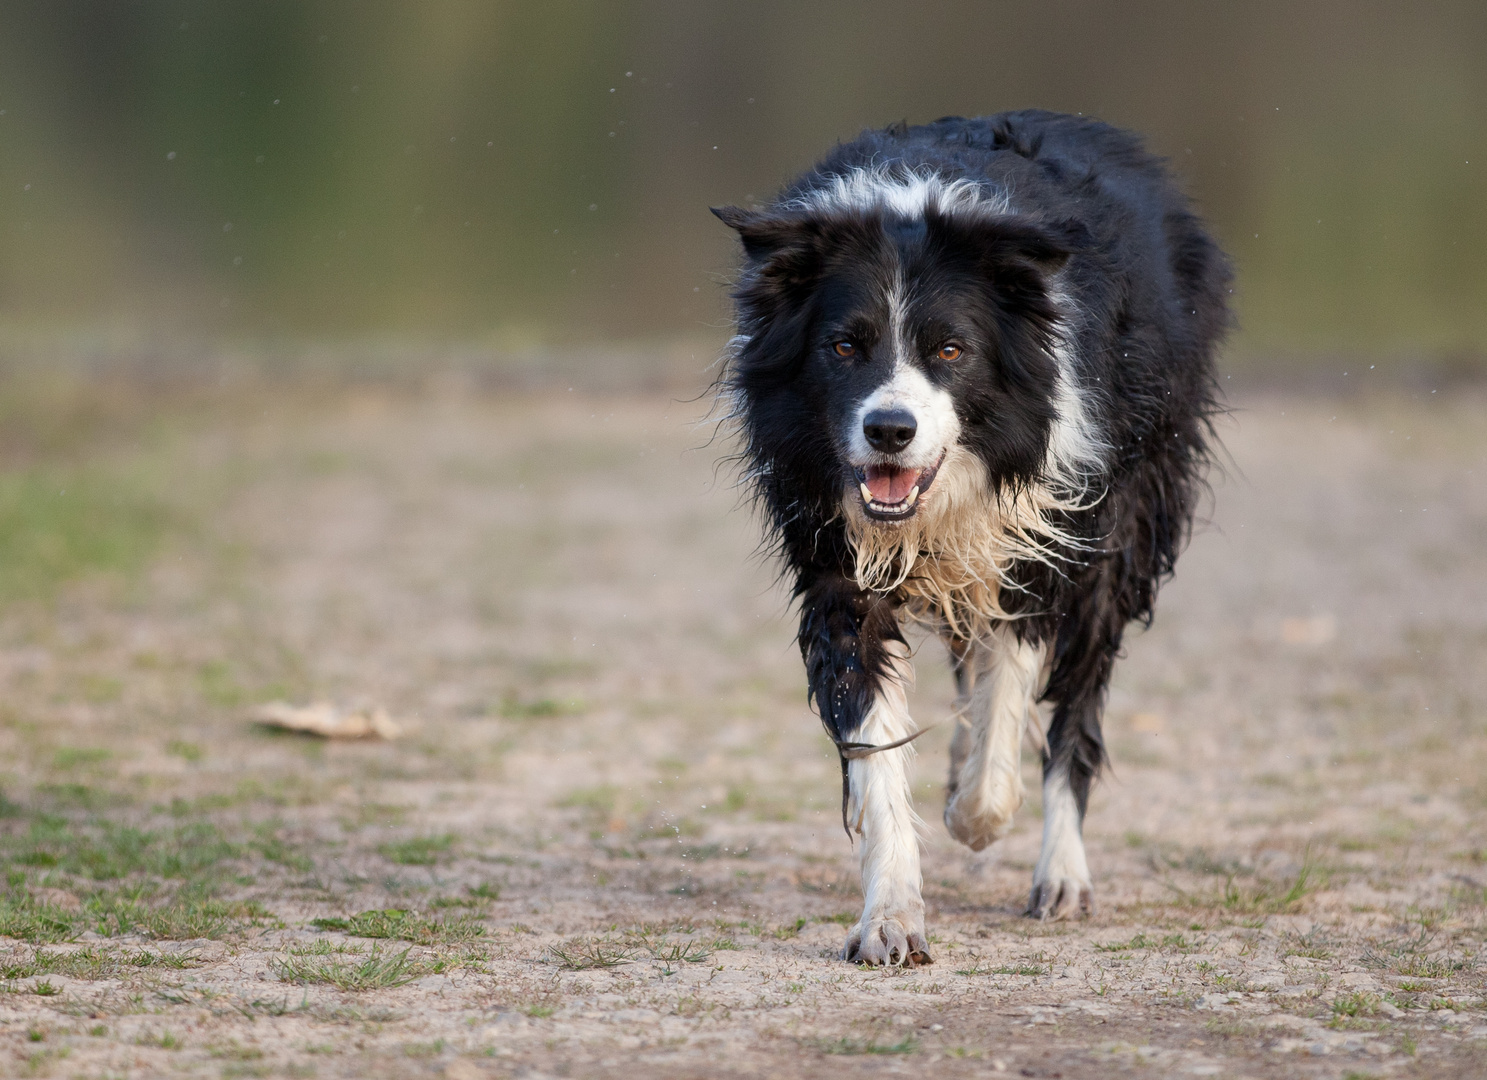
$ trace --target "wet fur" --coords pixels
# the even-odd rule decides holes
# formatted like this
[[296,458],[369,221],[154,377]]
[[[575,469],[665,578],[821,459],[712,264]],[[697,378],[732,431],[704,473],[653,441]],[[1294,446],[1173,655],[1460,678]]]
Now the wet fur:
[[[1227,262],[1157,160],[1130,134],[1086,118],[1031,111],[869,132],[835,150],[764,209],[714,211],[742,237],[745,262],[735,290],[739,327],[720,386],[742,436],[745,471],[801,608],[799,639],[812,698],[832,739],[852,742],[901,679],[902,622],[913,617],[934,625],[959,658],[1019,641],[1046,658],[1037,693],[1052,706],[1044,753],[1045,786],[1085,813],[1091,783],[1106,759],[1100,721],[1110,670],[1130,621],[1150,622],[1158,586],[1170,574],[1189,530],[1210,451],[1210,419],[1217,409],[1212,356],[1229,322]],[[852,481],[843,429],[882,371],[891,345],[953,400],[960,435],[918,513],[888,526],[865,518]],[[1079,851],[1044,851],[1048,865],[1083,867],[1077,821],[1048,842]],[[936,366],[933,343],[949,332],[968,341],[966,364]],[[863,343],[861,364],[843,366],[827,349],[830,336],[848,331]]]

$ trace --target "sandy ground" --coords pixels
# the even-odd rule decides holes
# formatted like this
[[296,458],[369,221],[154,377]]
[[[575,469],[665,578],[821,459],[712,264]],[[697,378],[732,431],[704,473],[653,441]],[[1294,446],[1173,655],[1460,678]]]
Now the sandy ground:
[[[839,824],[837,766],[806,698],[785,600],[696,418],[700,406],[656,398],[480,395],[449,388],[405,397],[371,390],[261,402],[247,418],[175,426],[145,447],[184,521],[139,583],[82,582],[53,604],[16,604],[0,622],[8,877],[12,908],[64,920],[1,941],[0,1074],[74,1076],[769,1076],[872,1075],[1464,1077],[1487,1076],[1487,670],[1487,399],[1468,391],[1240,398],[1223,432],[1231,457],[1211,514],[1163,595],[1154,629],[1131,635],[1106,714],[1114,767],[1094,796],[1086,832],[1100,909],[1087,921],[1042,925],[1021,916],[1040,833],[1035,761],[1025,760],[1031,798],[1010,838],[978,856],[954,844],[940,825],[947,730],[923,738],[917,769],[933,966],[913,971],[859,969],[835,958],[859,900],[854,854]],[[329,744],[255,728],[250,707],[271,698],[383,704],[409,731],[395,743]],[[146,908],[214,897],[216,920],[125,924],[83,916],[134,894]],[[946,714],[952,691],[939,645],[921,647],[915,713],[924,723]],[[85,841],[124,852],[126,827],[137,854],[113,869],[71,852]],[[200,855],[202,827],[222,843]]]

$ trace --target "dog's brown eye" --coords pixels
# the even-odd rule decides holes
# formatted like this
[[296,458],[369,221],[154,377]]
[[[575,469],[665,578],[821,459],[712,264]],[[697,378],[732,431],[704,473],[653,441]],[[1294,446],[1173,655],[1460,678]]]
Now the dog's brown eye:
[[945,361],[955,361],[961,356],[962,350],[959,346],[951,344],[945,344],[938,351],[938,359]]
[[855,356],[857,351],[855,345],[849,341],[843,340],[835,343],[834,348],[835,353],[840,357],[849,358]]

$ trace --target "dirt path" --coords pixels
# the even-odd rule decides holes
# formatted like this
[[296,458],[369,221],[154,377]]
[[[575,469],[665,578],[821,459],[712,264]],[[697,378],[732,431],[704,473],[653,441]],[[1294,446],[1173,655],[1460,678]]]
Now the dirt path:
[[[1095,794],[1087,834],[1100,907],[1092,920],[1043,926],[1020,917],[1038,841],[1037,784],[1010,839],[979,856],[955,846],[939,824],[946,732],[922,739],[917,786],[928,831],[925,883],[936,964],[910,972],[855,969],[834,958],[859,899],[852,853],[838,823],[836,764],[810,711],[783,597],[753,552],[755,528],[715,469],[692,405],[562,393],[505,400],[453,393],[403,398],[371,392],[271,401],[251,419],[141,438],[139,459],[175,522],[145,578],[86,580],[52,603],[13,603],[0,628],[7,896],[0,914],[0,1073],[69,1076],[589,1076],[878,1075],[1487,1076],[1487,836],[1487,440],[1480,394],[1386,394],[1349,401],[1257,396],[1223,430],[1234,464],[1149,633],[1132,635],[1108,705],[1114,771]],[[254,701],[321,697],[384,704],[409,730],[398,743],[329,745],[265,732],[246,721]],[[952,694],[937,645],[922,647],[916,715],[938,719]]]

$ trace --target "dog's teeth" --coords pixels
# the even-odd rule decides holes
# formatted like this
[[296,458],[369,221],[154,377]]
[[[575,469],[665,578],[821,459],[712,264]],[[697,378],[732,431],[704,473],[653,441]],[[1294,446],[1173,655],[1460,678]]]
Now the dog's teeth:
[[874,502],[874,498],[870,490],[866,484],[860,482],[860,490],[865,503],[870,504]]
[[919,496],[920,490],[916,484],[910,491],[905,501],[907,506],[913,506]]

